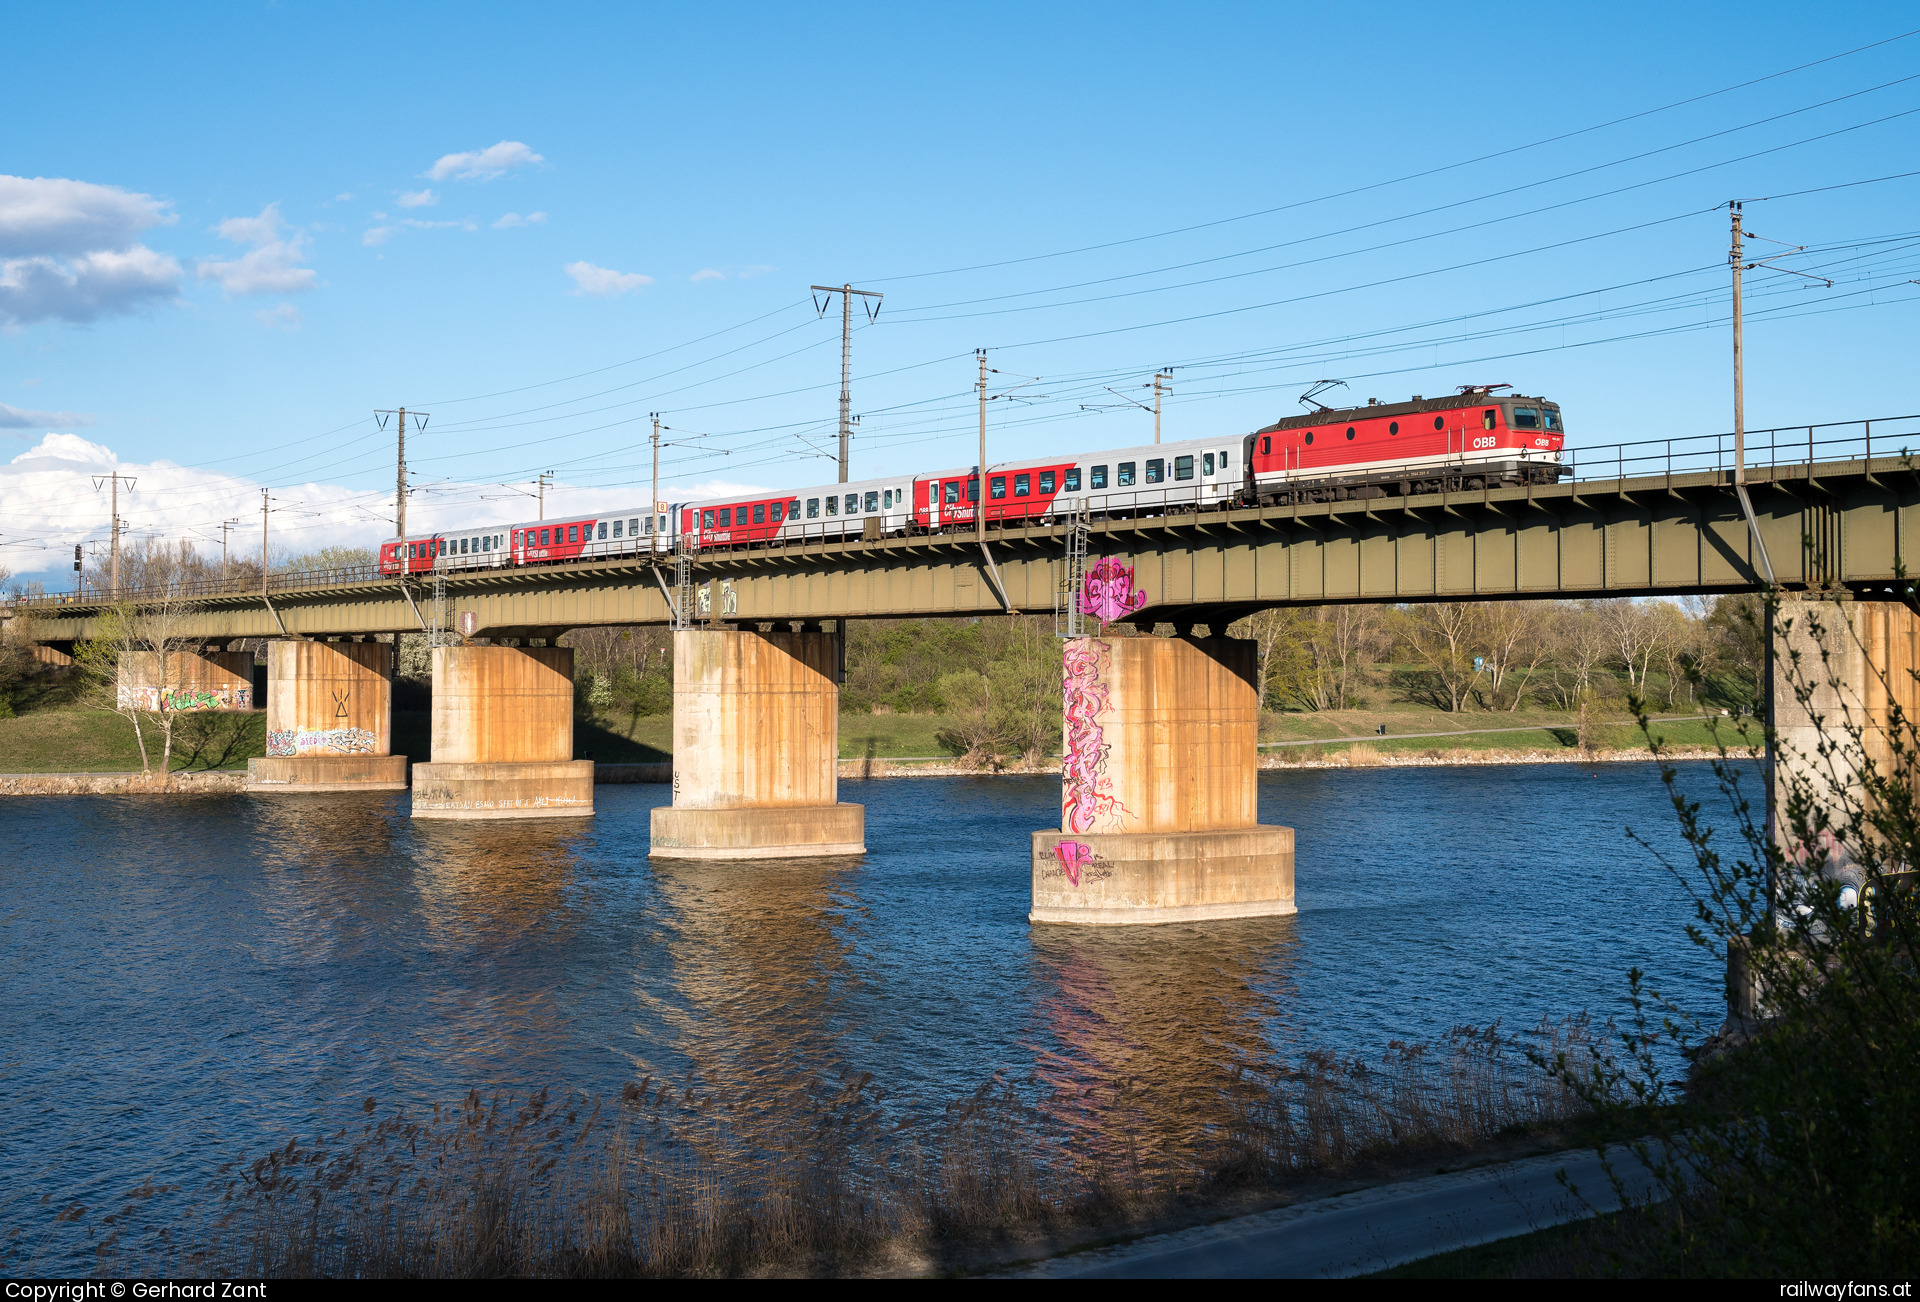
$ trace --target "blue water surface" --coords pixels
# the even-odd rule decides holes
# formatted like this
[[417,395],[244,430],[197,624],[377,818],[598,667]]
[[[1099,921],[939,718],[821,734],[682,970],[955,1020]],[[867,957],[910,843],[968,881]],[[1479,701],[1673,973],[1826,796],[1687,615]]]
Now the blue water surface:
[[[1297,828],[1297,916],[1113,930],[1028,925],[1028,833],[1057,823],[1058,778],[917,778],[842,783],[842,799],[866,804],[869,854],[857,860],[695,865],[648,862],[648,811],[670,798],[666,786],[599,786],[593,818],[460,823],[410,820],[406,795],[10,798],[0,815],[0,1237],[19,1229],[11,1272],[83,1269],[84,1232],[46,1230],[55,1208],[104,1207],[146,1178],[198,1186],[220,1163],[340,1124],[370,1097],[383,1109],[448,1101],[471,1089],[612,1091],[645,1076],[725,1090],[731,1098],[780,1097],[802,1079],[868,1071],[902,1104],[939,1105],[993,1077],[1095,1085],[1128,1078],[1204,1086],[1235,1060],[1321,1047],[1364,1056],[1459,1025],[1621,1012],[1630,966],[1704,1020],[1717,1022],[1721,977],[1682,933],[1691,911],[1681,884],[1624,833],[1628,825],[1676,857],[1685,853],[1654,764],[1556,765],[1273,771],[1260,777],[1261,820]],[[1711,772],[1683,764],[1682,784],[1713,804]]]

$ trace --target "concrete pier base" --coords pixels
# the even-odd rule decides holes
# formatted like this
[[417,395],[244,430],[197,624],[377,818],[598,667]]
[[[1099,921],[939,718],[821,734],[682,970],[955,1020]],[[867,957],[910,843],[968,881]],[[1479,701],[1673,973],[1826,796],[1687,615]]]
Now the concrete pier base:
[[724,860],[858,855],[864,853],[864,808],[837,800],[839,633],[710,629],[675,632],[673,804],[652,811],[651,854],[662,858]]
[[262,795],[361,790],[404,790],[407,785],[407,757],[390,755],[392,647],[384,643],[283,640],[267,644],[267,757],[249,760],[245,790]]
[[414,818],[493,819],[592,815],[594,809],[592,760],[573,760],[573,651],[560,647],[444,646],[433,649],[433,762],[414,765],[412,814]]
[[266,757],[249,759],[245,790],[255,793],[284,793],[405,790],[408,784],[407,757],[382,755],[314,755],[303,757]]
[[431,763],[414,765],[412,817],[425,819],[471,820],[593,815],[594,764],[592,760],[539,762]]
[[[1256,743],[1258,720],[1255,644],[1240,638],[1075,637],[1063,643],[1064,736],[1060,827],[1033,833],[1030,922],[1093,925],[1133,925],[1294,913],[1294,839],[1292,829],[1257,824]],[[1131,573],[1123,566],[1102,565],[1101,583],[1133,594]]]
[[659,808],[653,811],[651,849],[652,857],[702,860],[761,859],[856,855],[864,853],[864,806],[841,802],[833,805],[737,809],[699,809]]
[[1292,828],[1257,826],[1212,832],[1074,834],[1052,831],[1033,832],[1030,922],[1090,925],[1135,925],[1294,914],[1294,837]]

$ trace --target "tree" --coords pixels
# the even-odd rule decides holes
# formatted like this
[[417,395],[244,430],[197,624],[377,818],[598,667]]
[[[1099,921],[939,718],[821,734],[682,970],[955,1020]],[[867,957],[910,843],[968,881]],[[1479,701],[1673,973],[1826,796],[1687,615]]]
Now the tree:
[[1430,603],[1404,607],[1397,613],[1396,623],[1402,644],[1429,670],[1450,712],[1459,712],[1473,687],[1476,674],[1472,646],[1477,616],[1471,603]]
[[1614,653],[1626,669],[1629,685],[1644,692],[1647,667],[1657,651],[1658,630],[1651,611],[1634,599],[1618,598],[1599,602],[1597,606],[1602,624],[1606,629]]
[[1489,602],[1478,607],[1474,641],[1483,654],[1488,708],[1497,707],[1504,694],[1509,712],[1517,709],[1532,678],[1551,653],[1551,644],[1546,634],[1544,614],[1540,603],[1523,601]]
[[1299,612],[1295,627],[1311,658],[1311,671],[1301,685],[1312,697],[1315,709],[1347,709],[1366,671],[1390,643],[1381,609],[1373,605],[1347,604],[1309,608]]
[[1249,636],[1256,642],[1258,700],[1262,709],[1281,708],[1291,705],[1312,709],[1320,707],[1321,695],[1315,662],[1306,640],[1306,617],[1301,609],[1283,607],[1258,612],[1248,620]]
[[1552,689],[1562,708],[1573,710],[1596,693],[1595,674],[1610,652],[1610,638],[1595,601],[1588,600],[1577,603],[1559,603],[1549,618],[1553,657],[1555,661]]

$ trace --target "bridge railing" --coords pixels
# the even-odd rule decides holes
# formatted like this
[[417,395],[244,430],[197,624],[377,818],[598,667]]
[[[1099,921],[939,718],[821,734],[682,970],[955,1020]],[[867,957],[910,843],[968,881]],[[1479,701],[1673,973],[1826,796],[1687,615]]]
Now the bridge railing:
[[[1816,466],[1850,463],[1900,463],[1920,447],[1920,415],[1749,430],[1744,437],[1748,469],[1799,472],[1812,479]],[[1566,449],[1561,455],[1560,482],[1595,483],[1710,473],[1731,475],[1736,441],[1731,432]],[[1219,504],[1224,498],[1219,481],[1200,480],[1102,491],[1103,510],[1142,514]],[[861,530],[849,530],[849,518],[806,520],[795,530],[790,522],[776,537],[724,545],[724,553],[755,552],[861,539],[867,526],[883,517],[860,516]],[[119,598],[132,601],[260,596],[264,591],[259,577],[203,580],[121,588]],[[325,569],[269,572],[264,589],[266,595],[391,580],[375,563]],[[644,558],[651,544],[655,558],[667,558],[666,538],[647,535],[638,547],[633,540],[600,540],[587,546],[582,557],[559,561]],[[1051,522],[1052,517],[1035,517],[1017,498],[987,504],[987,533]],[[432,570],[454,574],[504,569],[508,551],[436,557]],[[5,609],[25,611],[102,602],[106,595],[93,591],[11,599]],[[971,517],[957,523],[962,533],[971,527]],[[884,516],[890,523],[902,517],[896,513]]]

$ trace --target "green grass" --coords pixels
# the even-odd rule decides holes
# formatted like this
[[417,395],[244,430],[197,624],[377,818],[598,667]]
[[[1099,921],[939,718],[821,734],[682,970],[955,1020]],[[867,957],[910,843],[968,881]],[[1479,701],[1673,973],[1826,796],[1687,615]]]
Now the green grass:
[[[69,705],[42,709],[0,721],[0,772],[18,773],[139,771],[142,766],[131,723],[123,716],[102,710]],[[244,768],[248,759],[265,754],[265,712],[205,713],[182,715],[175,728],[173,771]],[[158,766],[161,740],[151,728],[147,732],[149,762]]]
[[[843,713],[840,719],[840,758],[850,759],[866,758],[939,757],[950,753],[935,736],[948,723],[945,715],[882,715]],[[591,749],[599,762],[655,762],[670,759],[673,743],[671,716],[651,715],[622,718],[599,715],[591,723],[583,722],[576,724],[576,753]]]
[[[1368,748],[1382,754],[1444,754],[1451,750],[1517,752],[1570,750],[1578,746],[1577,724],[1566,712],[1535,710],[1508,712],[1465,711],[1457,714],[1408,708],[1385,711],[1362,710],[1269,714],[1262,723],[1262,742],[1300,742],[1320,738],[1362,738]],[[1716,733],[1706,720],[1691,718],[1653,724],[1653,735],[1664,744],[1677,747],[1712,747]],[[1639,749],[1646,745],[1646,738],[1632,719],[1616,716],[1596,729],[1596,744],[1605,749]],[[1344,741],[1323,746],[1263,744],[1262,755],[1290,760],[1309,760],[1345,753],[1355,742]],[[1744,746],[1738,731],[1740,720],[1717,719],[1719,739],[1735,752]],[[1531,724],[1541,725],[1524,731],[1497,731]],[[1385,722],[1388,734],[1380,737],[1374,730]],[[1749,735],[1758,738],[1756,726],[1748,720]]]

